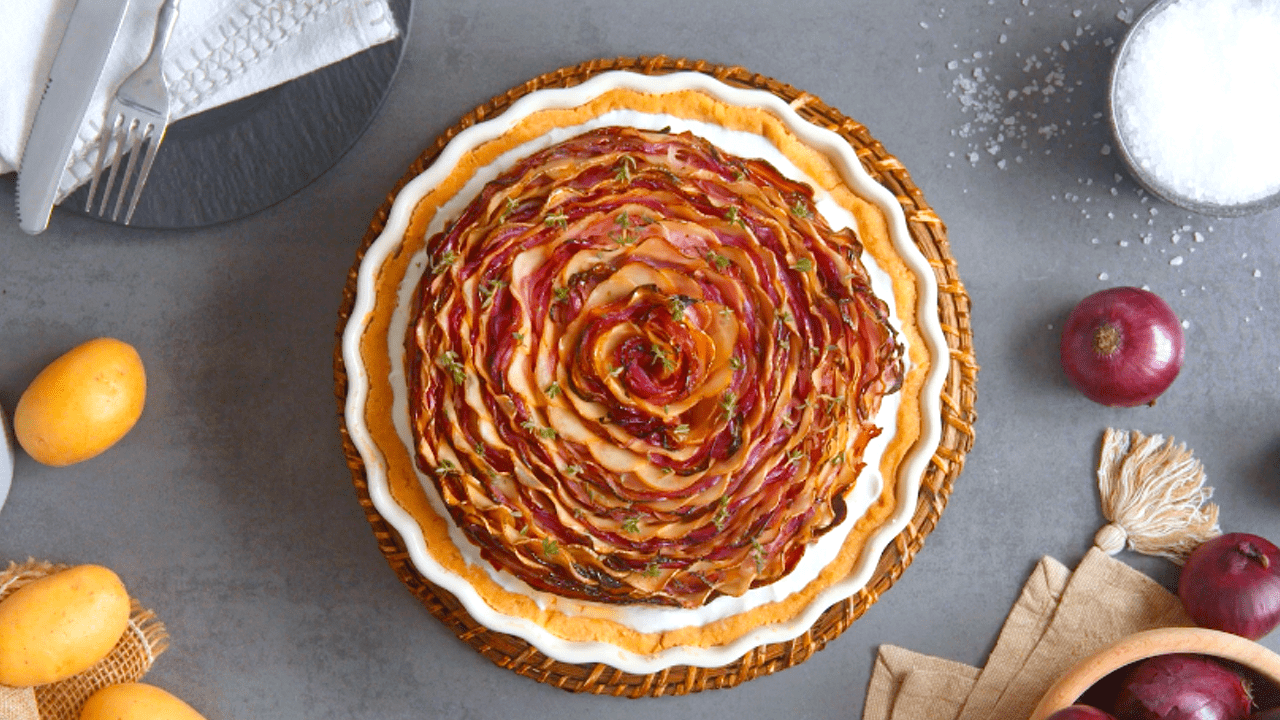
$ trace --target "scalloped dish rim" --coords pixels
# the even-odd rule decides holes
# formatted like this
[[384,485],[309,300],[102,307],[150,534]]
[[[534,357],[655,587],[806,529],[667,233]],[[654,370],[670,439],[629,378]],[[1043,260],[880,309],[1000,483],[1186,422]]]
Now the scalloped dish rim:
[[[758,646],[795,639],[807,631],[828,607],[857,593],[868,583],[885,548],[907,527],[915,513],[920,485],[942,437],[942,394],[949,369],[950,350],[938,314],[938,284],[932,267],[912,240],[901,205],[891,192],[866,173],[850,143],[833,131],[811,124],[780,98],[769,91],[732,87],[698,71],[652,76],[621,70],[602,73],[575,87],[540,89],[517,100],[502,114],[464,129],[446,145],[434,162],[398,192],[381,234],[369,247],[359,265],[354,306],[342,334],[341,351],[349,378],[344,413],[348,434],[365,465],[370,499],[375,509],[404,539],[412,565],[433,583],[452,593],[475,620],[489,629],[519,637],[553,659],[572,664],[603,663],[627,672],[646,674],[681,665],[712,667],[725,666]],[[932,360],[920,392],[921,434],[899,466],[895,490],[896,504],[889,518],[871,533],[850,574],[821,591],[802,611],[784,622],[761,625],[723,645],[667,647],[646,655],[607,643],[564,640],[533,621],[504,614],[488,605],[465,578],[445,569],[431,556],[417,522],[391,495],[384,458],[364,421],[370,383],[359,347],[373,309],[377,270],[399,246],[418,200],[473,148],[504,133],[516,121],[541,109],[578,107],[607,91],[620,88],[655,94],[694,89],[728,105],[764,110],[776,116],[792,134],[833,162],[848,189],[883,212],[894,249],[915,278],[917,291],[917,326]]]

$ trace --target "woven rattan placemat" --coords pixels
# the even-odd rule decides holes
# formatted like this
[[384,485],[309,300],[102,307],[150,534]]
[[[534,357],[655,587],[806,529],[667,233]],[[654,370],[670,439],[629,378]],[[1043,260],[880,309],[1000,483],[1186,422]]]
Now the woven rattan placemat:
[[365,235],[348,276],[340,312],[335,353],[335,388],[341,417],[347,394],[347,376],[341,353],[341,339],[354,305],[358,270],[366,251],[384,228],[394,200],[404,186],[431,165],[449,141],[466,128],[499,115],[519,98],[537,90],[575,86],[605,71],[624,70],[652,75],[681,71],[703,72],[730,86],[767,90],[787,102],[806,120],[837,133],[848,141],[868,173],[895,195],[904,210],[910,235],[934,269],[939,288],[938,313],[950,349],[949,370],[942,394],[942,441],[922,479],[916,511],[908,527],[886,548],[869,583],[855,595],[830,607],[804,635],[790,641],[760,646],[727,666],[712,668],[678,666],[647,675],[627,673],[604,664],[573,665],[551,659],[520,638],[489,630],[473,619],[452,595],[426,580],[412,565],[402,540],[371,503],[364,464],[343,423],[340,432],[357,494],[380,548],[393,570],[428,610],[467,643],[498,666],[568,691],[630,697],[679,695],[715,688],[725,688],[802,663],[840,634],[898,579],[937,523],[972,442],[977,368],[973,353],[969,298],[958,276],[944,226],[910,178],[905,168],[861,125],[810,94],[739,67],[660,56],[595,60],[547,73],[494,98],[470,112],[445,132],[410,166],[375,215]]

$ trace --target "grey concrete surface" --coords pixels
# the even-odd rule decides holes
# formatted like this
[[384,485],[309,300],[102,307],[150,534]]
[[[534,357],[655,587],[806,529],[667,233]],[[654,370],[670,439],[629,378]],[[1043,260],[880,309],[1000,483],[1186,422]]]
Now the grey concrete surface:
[[[0,512],[0,560],[40,559],[108,564],[166,622],[173,642],[147,678],[189,701],[209,718],[652,718],[859,718],[876,648],[885,643],[981,665],[1022,582],[1041,555],[1076,564],[1102,523],[1092,478],[1100,437],[1107,426],[1162,433],[1186,442],[1206,466],[1225,529],[1280,537],[1280,266],[1280,211],[1234,220],[1205,218],[1141,196],[1121,166],[1101,116],[1110,56],[1139,0],[965,0],[961,2],[795,0],[784,4],[525,0],[418,2],[414,10],[411,42],[390,96],[371,129],[336,168],[280,206],[222,227],[180,232],[131,230],[56,212],[49,232],[33,239],[20,232],[12,206],[13,176],[0,178],[0,402],[8,411],[41,366],[85,338],[109,334],[137,346],[149,372],[148,404],[139,426],[106,454],[71,468],[46,468],[20,453],[9,501]],[[902,579],[846,633],[802,666],[725,691],[642,701],[574,696],[497,668],[458,640],[422,608],[384,563],[355,497],[340,448],[331,362],[341,290],[364,230],[387,192],[425,145],[474,106],[539,73],[598,57],[663,53],[737,64],[807,90],[860,121],[903,162],[945,223],[969,293],[979,363],[977,440],[939,526]],[[1093,404],[1069,387],[1057,364],[1058,333],[1067,312],[1082,296],[1111,285],[1145,285],[1164,297],[1188,324],[1184,373],[1154,408],[1110,409]],[[1172,564],[1126,553],[1122,557],[1168,586],[1177,578]],[[1280,633],[1264,642],[1280,651]]]

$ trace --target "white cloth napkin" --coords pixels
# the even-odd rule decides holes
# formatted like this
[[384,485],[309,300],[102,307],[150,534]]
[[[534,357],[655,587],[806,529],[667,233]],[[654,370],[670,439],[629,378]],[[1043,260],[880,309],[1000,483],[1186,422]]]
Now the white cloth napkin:
[[[398,30],[386,0],[181,0],[176,24],[164,60],[164,73],[171,92],[171,122],[275,86],[395,38]],[[16,0],[5,3],[0,33],[0,174],[17,171],[43,88],[75,0]],[[114,89],[143,61],[149,49],[162,0],[132,0],[75,144],[71,163],[60,184],[60,198],[91,178],[92,164],[87,158],[101,127]]]

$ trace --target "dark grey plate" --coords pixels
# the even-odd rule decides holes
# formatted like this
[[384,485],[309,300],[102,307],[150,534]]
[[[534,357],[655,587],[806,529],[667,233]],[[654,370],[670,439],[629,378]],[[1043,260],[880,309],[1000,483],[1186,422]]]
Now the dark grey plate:
[[[366,130],[387,94],[407,42],[412,0],[388,0],[400,31],[396,39],[276,87],[171,124],[166,134],[130,225],[145,228],[192,228],[217,224],[249,216],[292,196],[334,166]],[[88,189],[86,184],[58,206],[84,215]]]

